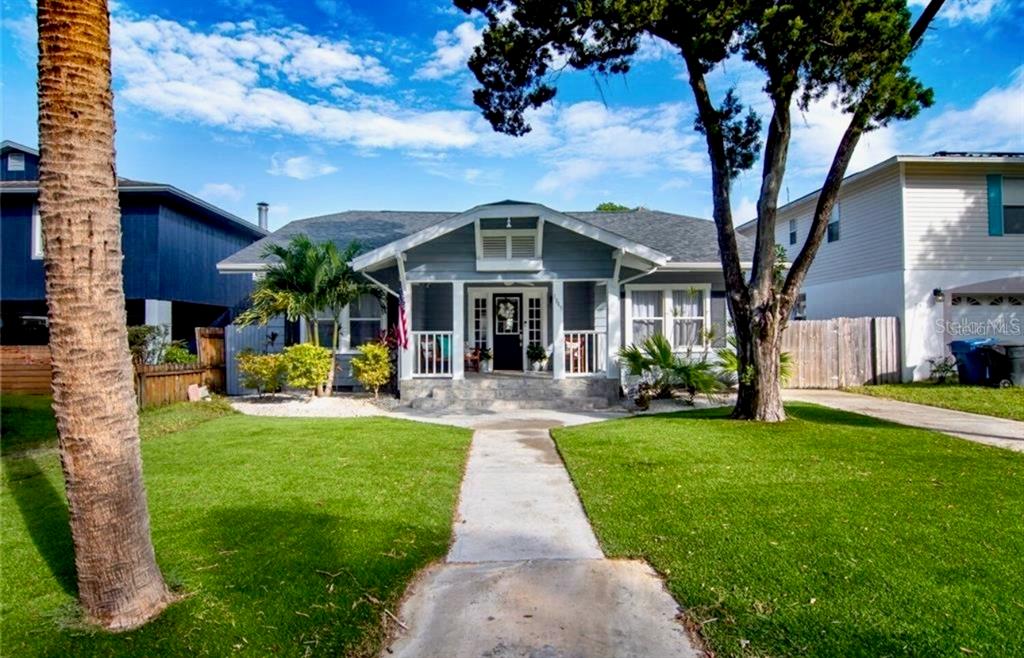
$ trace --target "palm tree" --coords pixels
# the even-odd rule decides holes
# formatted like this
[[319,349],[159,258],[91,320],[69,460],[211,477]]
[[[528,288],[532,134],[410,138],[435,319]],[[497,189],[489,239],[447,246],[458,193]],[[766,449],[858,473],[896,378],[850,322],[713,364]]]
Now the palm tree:
[[[266,323],[275,317],[283,315],[290,320],[301,320],[305,322],[312,343],[319,346],[319,315],[330,311],[332,319],[331,346],[332,352],[337,351],[341,311],[344,307],[357,301],[364,294],[380,295],[378,289],[351,268],[351,261],[359,252],[361,246],[353,242],[341,253],[332,242],[314,242],[305,234],[295,235],[286,245],[268,245],[264,252],[264,258],[274,259],[257,282],[251,297],[252,305],[235,320],[241,326]],[[322,392],[330,392],[333,383],[334,368]]]
[[53,400],[68,501],[80,601],[87,619],[110,630],[132,629],[159,614],[174,598],[167,588],[155,560],[142,475],[138,420],[126,326],[119,210],[113,142],[114,124],[110,68],[109,15],[105,0],[40,0],[38,4],[39,59],[38,64],[40,164],[39,205],[45,248],[45,279],[49,318]]

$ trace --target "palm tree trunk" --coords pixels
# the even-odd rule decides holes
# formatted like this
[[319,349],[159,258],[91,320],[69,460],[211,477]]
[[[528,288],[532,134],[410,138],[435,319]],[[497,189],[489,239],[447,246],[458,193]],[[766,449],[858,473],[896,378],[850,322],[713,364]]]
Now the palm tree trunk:
[[122,274],[120,220],[114,163],[114,124],[110,71],[109,16],[105,0],[40,0],[38,4],[39,60],[39,135],[41,150],[39,206],[44,235],[46,293],[49,312],[53,400],[69,508],[80,601],[87,619],[113,631],[137,627],[160,613],[173,599],[157,566],[151,540],[147,502],[144,488],[132,365],[128,349]]

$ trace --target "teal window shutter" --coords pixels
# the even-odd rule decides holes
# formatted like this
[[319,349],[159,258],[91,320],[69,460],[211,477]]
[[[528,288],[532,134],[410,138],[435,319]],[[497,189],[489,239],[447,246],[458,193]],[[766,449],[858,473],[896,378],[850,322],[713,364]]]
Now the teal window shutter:
[[987,175],[988,203],[988,223],[989,235],[994,236],[1003,236],[1003,214],[1002,191],[1002,175],[996,174]]

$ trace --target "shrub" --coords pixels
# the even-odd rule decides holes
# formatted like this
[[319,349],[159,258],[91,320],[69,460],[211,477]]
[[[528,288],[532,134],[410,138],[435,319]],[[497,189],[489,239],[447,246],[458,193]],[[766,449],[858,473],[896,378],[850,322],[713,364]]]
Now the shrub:
[[238,368],[242,376],[242,382],[244,387],[256,389],[261,396],[266,393],[273,393],[281,390],[285,380],[285,373],[284,362],[281,354],[258,354],[249,349],[240,353],[237,357]]
[[291,345],[283,351],[283,360],[289,386],[296,388],[308,389],[313,393],[327,382],[334,364],[334,356],[329,349],[308,343]]
[[958,378],[958,372],[956,359],[950,356],[927,359],[930,369],[929,379],[936,384],[942,384],[956,382]]
[[547,352],[543,346],[535,342],[528,345],[526,353],[528,359],[531,363],[545,361],[548,357]]
[[713,365],[702,358],[698,359],[684,358],[675,353],[667,338],[659,333],[649,337],[639,345],[634,344],[621,349],[619,353],[620,360],[630,375],[642,378],[640,390],[643,396],[638,396],[638,404],[642,407],[639,397],[651,397],[666,398],[671,397],[673,388],[680,388],[686,391],[691,402],[697,394],[711,396],[720,391],[722,386],[715,374]]
[[191,364],[197,362],[197,356],[191,353],[184,345],[174,343],[167,346],[163,355],[162,362],[166,364]]
[[390,381],[392,370],[389,350],[386,344],[378,342],[361,345],[358,349],[359,355],[353,358],[352,365],[355,377],[363,387],[373,391],[376,399],[379,395],[379,388]]

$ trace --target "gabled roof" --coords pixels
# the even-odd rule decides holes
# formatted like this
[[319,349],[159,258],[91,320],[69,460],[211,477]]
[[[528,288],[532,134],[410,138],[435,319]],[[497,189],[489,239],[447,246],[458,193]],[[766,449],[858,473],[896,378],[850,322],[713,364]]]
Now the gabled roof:
[[[184,202],[218,218],[223,221],[257,235],[266,236],[269,232],[261,228],[257,225],[209,203],[202,199],[171,185],[123,178],[118,177],[118,190],[122,193],[145,193],[164,194]],[[16,180],[14,181],[0,181],[0,192],[7,194],[38,194],[38,181],[32,180]]]
[[32,148],[11,140],[3,140],[0,144],[0,153],[12,150],[26,153],[35,156],[39,156],[38,150]]
[[355,270],[368,269],[394,258],[406,251],[484,218],[525,216],[538,217],[546,223],[554,224],[611,246],[657,265],[665,264],[671,257],[657,249],[573,216],[555,211],[543,205],[513,201],[509,203],[483,204],[424,228],[417,232],[374,249],[354,259],[352,265]]
[[[355,239],[367,250],[374,250],[456,217],[465,213],[451,212],[396,211],[347,211],[294,221],[268,236],[220,262],[218,266],[221,271],[249,272],[258,270],[266,265],[263,254],[268,244],[285,244],[294,236],[303,233],[318,241],[331,241],[343,248]],[[642,208],[625,212],[572,211],[560,214],[617,236],[637,246],[658,251],[669,258],[668,267],[686,264],[716,265],[719,261],[716,230],[712,222],[698,218]],[[753,240],[737,235],[742,261],[750,262],[753,252]],[[477,207],[493,209],[498,206],[532,206],[527,202],[504,201]],[[513,217],[523,212],[519,207]]]

